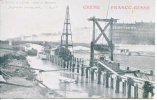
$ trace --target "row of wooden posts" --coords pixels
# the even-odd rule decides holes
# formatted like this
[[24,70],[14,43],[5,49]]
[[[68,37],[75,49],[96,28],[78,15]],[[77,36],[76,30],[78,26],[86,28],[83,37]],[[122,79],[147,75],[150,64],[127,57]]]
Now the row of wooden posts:
[[49,61],[50,59],[50,61],[58,66],[59,66],[64,69],[68,70],[74,73],[78,73],[82,76],[85,76],[86,79],[90,79],[91,82],[96,82],[97,84],[101,84],[105,85],[106,89],[107,88],[111,87],[109,88],[114,89],[115,87],[115,93],[121,93],[119,92],[124,93],[122,94],[128,98],[139,98],[139,94],[140,92],[138,91],[143,91],[143,89],[139,87],[138,83],[134,82],[134,80],[130,78],[126,79],[125,80],[118,76],[116,76],[108,71],[103,72],[101,68],[97,67],[98,68],[92,68],[85,66],[86,64],[85,65],[85,60],[84,60],[80,58],[74,58],[70,61],[65,61],[57,56],[52,55],[50,56],[49,54],[48,59]]

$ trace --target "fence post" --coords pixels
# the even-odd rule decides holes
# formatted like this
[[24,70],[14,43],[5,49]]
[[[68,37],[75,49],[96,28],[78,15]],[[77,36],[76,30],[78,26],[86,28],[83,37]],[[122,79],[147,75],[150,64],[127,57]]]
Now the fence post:
[[138,84],[136,84],[134,88],[134,98],[136,98],[137,100],[138,96]]

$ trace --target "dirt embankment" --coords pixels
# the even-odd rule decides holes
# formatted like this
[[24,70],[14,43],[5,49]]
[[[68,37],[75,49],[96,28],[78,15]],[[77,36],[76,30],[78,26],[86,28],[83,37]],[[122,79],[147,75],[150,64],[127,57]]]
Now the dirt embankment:
[[[36,76],[33,70],[28,69],[30,67],[26,59],[26,54],[24,52],[18,51],[20,52],[12,53],[8,53],[3,56],[0,57],[0,70],[6,75],[3,75],[4,79],[9,83],[11,83],[20,85],[22,86],[11,85],[5,84],[1,84],[0,82],[0,98],[48,98],[47,93],[50,91],[45,88],[39,86],[35,80],[34,82],[34,80]],[[16,66],[24,66],[20,68]],[[25,69],[23,67],[27,67],[29,67]],[[10,66],[11,65],[13,66]]]

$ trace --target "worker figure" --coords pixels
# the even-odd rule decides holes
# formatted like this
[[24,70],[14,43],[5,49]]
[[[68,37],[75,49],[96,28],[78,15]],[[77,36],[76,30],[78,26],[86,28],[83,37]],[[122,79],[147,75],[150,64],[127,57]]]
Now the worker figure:
[[144,91],[143,94],[143,98],[148,98],[149,94],[150,91],[152,97],[153,95],[154,97],[154,91],[153,93],[154,86],[151,85],[153,84],[151,84],[147,81],[146,80],[143,86]]

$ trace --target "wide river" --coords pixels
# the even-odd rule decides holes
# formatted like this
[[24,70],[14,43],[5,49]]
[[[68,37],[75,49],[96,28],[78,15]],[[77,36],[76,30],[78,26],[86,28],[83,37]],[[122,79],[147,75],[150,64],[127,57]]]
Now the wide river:
[[[55,90],[57,92],[64,97],[69,98],[104,98],[124,98],[125,96],[121,94],[116,94],[114,89],[107,88],[106,89],[104,85],[99,85],[95,82],[92,83],[84,77],[82,77],[78,74],[74,74],[67,71],[57,71],[47,72],[43,72],[39,74],[39,72],[37,71],[35,72],[38,74],[37,78],[43,81],[44,84],[51,89]],[[29,57],[31,56],[27,57],[29,63],[32,68],[36,68],[46,70],[52,70],[59,69],[59,67],[53,64],[50,61],[42,60],[37,57]],[[62,81],[66,80],[69,82],[64,82]],[[50,97],[52,96],[50,95],[49,95]],[[73,82],[76,81],[78,82]]]
[[[125,96],[121,94],[123,93],[117,94],[116,94],[114,89],[106,88],[105,87],[105,86],[101,84],[101,85],[96,84],[96,82],[92,83],[84,77],[81,77],[79,74],[73,73],[66,71],[55,71],[39,73],[37,70],[36,72],[38,75],[38,79],[42,80],[45,85],[51,89],[55,90],[57,92],[64,97],[71,98],[90,98],[88,97],[95,98],[125,98]],[[140,69],[144,71],[148,71],[156,69],[155,68],[155,57],[153,56],[130,56],[118,55],[114,55],[114,60],[118,62],[120,62],[121,66],[130,67],[134,69]],[[29,63],[32,68],[36,68],[46,70],[52,70],[59,69],[59,67],[55,65],[51,62],[46,60],[42,60],[37,57],[38,56],[32,57],[28,56],[27,58]],[[75,57],[82,58],[83,58],[88,61],[90,56],[89,53],[75,53]],[[66,80],[69,82],[64,82]],[[50,95],[50,97],[52,96],[53,98],[53,95]],[[122,91],[121,89],[120,91]],[[75,82],[76,81],[78,82]]]

